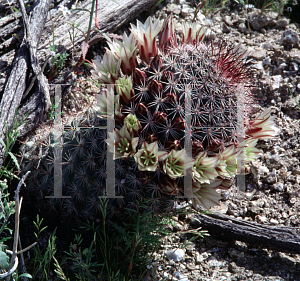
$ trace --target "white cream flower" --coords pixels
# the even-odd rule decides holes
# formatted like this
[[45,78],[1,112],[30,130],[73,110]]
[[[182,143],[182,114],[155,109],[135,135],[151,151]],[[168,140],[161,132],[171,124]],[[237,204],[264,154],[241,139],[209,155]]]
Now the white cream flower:
[[216,168],[219,162],[219,158],[217,157],[209,157],[207,156],[207,152],[200,152],[195,160],[192,171],[193,179],[198,181],[201,183],[210,183],[210,181],[214,179],[219,175],[217,171],[216,172]]
[[144,141],[141,147],[134,156],[135,161],[138,165],[138,169],[141,171],[152,171],[152,172],[156,171],[156,170],[158,166],[158,161],[161,160],[166,157],[167,153],[168,152],[162,151],[158,151],[158,146],[157,142],[154,142],[149,144],[145,142]]
[[216,192],[216,188],[221,184],[222,180],[216,179],[216,180],[209,184],[201,184],[201,183],[197,181],[192,183],[192,190],[193,194],[192,201],[193,207],[197,209],[199,206],[203,206],[207,210],[212,207],[219,204],[220,203],[218,203],[221,198],[221,196]]
[[184,22],[182,27],[183,27],[182,39],[182,43],[192,43],[201,42],[205,35],[207,29],[203,26],[201,26],[198,24],[194,22],[195,23],[190,24],[186,22]]
[[105,83],[114,84],[120,75],[120,72],[121,60],[116,59],[114,55],[109,51],[107,50],[103,57],[103,61],[101,62],[94,60],[93,61],[94,70],[90,71],[95,79],[99,81],[99,83]]
[[274,121],[275,117],[270,115],[271,111],[271,109],[265,109],[263,112],[258,115],[255,119],[250,121],[248,126],[247,127],[246,131],[246,135],[251,137],[255,139],[265,139],[272,138],[278,134],[279,130],[280,129],[276,126]]
[[138,51],[135,37],[131,33],[128,37],[124,31],[123,37],[123,41],[117,40],[117,39],[113,41],[112,40],[108,41],[107,42],[111,51],[115,56],[117,59],[121,59],[121,68],[123,73],[129,75],[131,75],[133,71],[138,65],[136,56]]
[[63,15],[64,16],[72,14],[71,13],[68,8],[64,6],[61,4],[57,6],[59,7],[58,10],[58,11],[62,13]]
[[148,63],[150,62],[150,59],[158,54],[158,49],[156,43],[156,37],[160,31],[161,29],[159,20],[155,19],[153,21],[151,17],[148,17],[144,24],[137,20],[137,24],[136,26],[132,24],[131,25],[131,31],[137,40],[139,45],[139,51],[141,59]]

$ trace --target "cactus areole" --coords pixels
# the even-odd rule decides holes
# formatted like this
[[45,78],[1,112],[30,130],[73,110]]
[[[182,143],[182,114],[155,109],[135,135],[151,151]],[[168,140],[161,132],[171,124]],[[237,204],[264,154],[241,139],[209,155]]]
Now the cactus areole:
[[[253,116],[253,105],[255,101],[251,92],[254,88],[253,73],[247,58],[247,51],[243,51],[240,46],[231,45],[222,40],[205,36],[205,27],[200,27],[196,23],[183,25],[182,39],[179,43],[175,34],[172,16],[169,16],[161,26],[159,20],[149,17],[144,24],[138,21],[136,25],[131,24],[131,33],[128,37],[124,32],[123,41],[110,40],[102,62],[94,62],[93,76],[99,83],[115,85],[115,115],[122,118],[116,118],[115,141],[114,145],[108,141],[110,151],[114,152],[115,159],[121,158],[125,166],[135,164],[131,169],[145,189],[159,192],[159,197],[182,194],[184,189],[184,176],[192,176],[192,192],[190,196],[194,206],[208,208],[218,203],[220,196],[215,190],[229,188],[233,179],[243,165],[248,165],[259,151],[254,147],[259,139],[271,138],[277,134],[278,130],[275,125],[270,109],[266,110],[257,117]],[[187,136],[191,139],[192,148],[188,154],[185,146]],[[137,146],[133,146],[129,143],[138,138]],[[190,128],[186,123],[188,119],[190,113]],[[186,92],[190,93],[188,100]],[[105,114],[107,108],[102,108]]]

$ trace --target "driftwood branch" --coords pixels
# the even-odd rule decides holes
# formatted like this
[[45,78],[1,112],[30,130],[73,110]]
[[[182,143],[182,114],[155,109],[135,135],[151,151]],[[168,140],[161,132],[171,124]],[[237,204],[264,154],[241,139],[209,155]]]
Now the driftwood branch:
[[300,229],[297,233],[297,228],[276,226],[263,225],[256,223],[233,218],[226,215],[213,213],[215,214],[203,215],[196,215],[190,224],[194,228],[202,227],[203,229],[208,230],[211,236],[227,237],[247,243],[265,248],[287,253],[300,253]]

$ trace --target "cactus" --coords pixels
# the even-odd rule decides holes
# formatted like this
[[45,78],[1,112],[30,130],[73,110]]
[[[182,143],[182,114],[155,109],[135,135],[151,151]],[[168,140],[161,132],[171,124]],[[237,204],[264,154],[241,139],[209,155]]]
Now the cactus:
[[[228,188],[242,164],[249,165],[259,151],[255,147],[258,139],[272,138],[278,132],[269,108],[255,118],[253,109],[255,102],[252,92],[254,88],[253,72],[247,58],[247,51],[242,50],[240,45],[230,45],[226,41],[205,36],[205,28],[195,24],[183,24],[182,42],[177,42],[172,16],[169,16],[160,28],[160,22],[149,17],[144,24],[138,21],[136,26],[132,24],[129,37],[124,33],[123,45],[117,40],[108,42],[109,48],[105,53],[115,57],[115,69],[121,64],[119,73],[113,72],[115,81],[103,79],[110,75],[102,71],[105,64],[93,61],[93,77],[100,83],[115,84],[115,99],[119,100],[121,105],[114,113],[124,118],[116,120],[115,133],[109,137],[115,140],[114,145],[108,140],[110,150],[115,153],[115,158],[121,157],[125,167],[135,166],[132,172],[141,179],[142,187],[155,186],[160,193],[160,201],[164,196],[175,195],[183,195],[183,176],[191,176],[193,181],[191,200],[192,198],[194,207],[201,205],[206,208],[218,204],[219,194],[214,190]],[[186,117],[186,108],[191,112],[191,131],[192,153],[186,155],[185,140],[187,136]],[[132,146],[129,135],[137,141],[137,145]],[[128,140],[127,144],[128,153],[124,149],[124,137]],[[242,103],[242,112],[237,112]],[[242,113],[243,119],[237,116]],[[238,123],[243,120],[243,126]],[[120,131],[125,133],[120,137]]]
[[[97,110],[92,112],[86,120],[77,122],[89,127],[105,124],[104,117],[115,118],[116,127],[113,134],[105,135],[105,131],[100,129],[68,130],[64,132],[63,163],[63,194],[72,198],[60,200],[45,200],[44,196],[53,194],[53,165],[44,159],[36,172],[32,174],[27,189],[35,191],[36,205],[46,210],[58,211],[67,218],[72,216],[87,219],[95,219],[100,213],[99,197],[105,192],[106,168],[105,164],[107,148],[115,154],[115,194],[121,198],[109,199],[109,215],[121,217],[125,207],[140,211],[142,203],[155,212],[167,211],[171,209],[178,195],[188,196],[196,209],[200,206],[207,208],[217,204],[220,197],[216,190],[230,187],[241,163],[249,164],[258,152],[255,146],[258,139],[274,137],[278,131],[268,109],[255,118],[253,114],[253,105],[255,101],[251,92],[254,86],[251,67],[247,60],[247,53],[238,46],[229,45],[224,41],[205,37],[205,28],[196,24],[183,26],[182,42],[177,42],[171,15],[164,22],[161,29],[159,21],[149,17],[144,24],[131,25],[131,33],[128,37],[124,32],[123,41],[110,40],[102,62],[93,61],[92,74],[97,83],[114,84],[114,94],[105,90],[101,92]],[[191,194],[185,194],[183,178],[189,175],[192,179]],[[243,100],[243,126],[239,128],[238,108]],[[114,114],[107,109],[108,100],[115,103]],[[191,138],[191,149],[187,150],[185,144],[187,136]],[[191,130],[187,124],[187,109],[191,114]],[[237,137],[242,133],[243,140]],[[50,147],[49,155],[54,154]]]

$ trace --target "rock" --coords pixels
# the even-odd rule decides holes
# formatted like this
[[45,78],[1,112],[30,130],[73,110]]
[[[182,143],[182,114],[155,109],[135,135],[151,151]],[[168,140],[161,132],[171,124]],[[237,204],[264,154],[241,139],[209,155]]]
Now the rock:
[[223,23],[222,27],[223,33],[230,33],[231,29],[225,24],[227,23]]
[[293,48],[289,53],[290,59],[291,60],[299,64],[300,64],[300,50],[298,49]]
[[262,60],[266,57],[267,53],[265,49],[259,48],[255,48],[257,49],[251,49],[251,52],[249,56],[250,57],[254,58],[256,60]]
[[291,69],[290,70],[294,71],[298,71],[299,69],[299,67],[297,63],[293,62],[291,62],[290,65]]
[[249,33],[249,31],[246,27],[245,23],[240,23],[238,27],[238,30],[243,33]]
[[272,44],[268,43],[265,43],[261,45],[262,48],[266,50],[273,50],[274,48]]
[[258,70],[260,70],[264,72],[263,62],[259,61],[261,62],[259,62],[252,67],[256,68]]
[[290,29],[289,29],[285,31],[284,32],[279,42],[280,45],[285,46],[294,46],[299,43],[299,38],[298,34],[294,31]]
[[189,6],[190,5],[183,4],[181,11],[181,16],[184,17],[193,17],[194,15],[194,9]]
[[280,224],[279,223],[278,221],[272,218],[271,220],[270,218],[270,223],[276,225]]
[[179,5],[173,4],[171,4],[167,6],[167,12],[172,13],[176,14],[174,15],[179,15],[181,12],[181,7]]
[[225,16],[223,19],[226,24],[226,25],[231,26],[233,25],[233,23],[230,16]]
[[183,259],[185,254],[184,250],[180,249],[176,249],[178,250],[174,250],[166,251],[165,254],[169,260],[173,260],[174,262],[178,262],[182,260]]
[[208,18],[207,17],[205,21],[208,26],[214,26],[214,24],[213,20],[212,20]]
[[261,28],[260,31],[261,33],[265,35],[267,32],[265,28]]
[[272,90],[274,91],[280,88],[280,84],[282,80],[282,76],[280,75],[273,75],[275,76],[271,76],[271,78],[274,82],[270,85]]
[[203,15],[200,11],[197,15],[197,19],[200,25],[204,25],[205,23],[205,15]]
[[267,58],[263,59],[262,64],[263,62],[263,66],[264,65],[270,66],[271,65],[271,61],[269,57],[265,57]]
[[285,28],[289,23],[289,19],[283,18],[284,19],[279,19],[277,22],[277,28]]
[[231,262],[228,267],[229,270],[234,273],[238,273],[241,272],[241,268],[238,267],[235,262]]
[[182,274],[180,272],[176,271],[175,270],[174,274],[173,274],[175,278],[180,279],[182,278]]
[[267,217],[266,217],[262,215],[257,215],[256,218],[259,223],[266,223],[268,221]]
[[269,19],[264,15],[254,13],[249,16],[249,21],[251,28],[257,31],[258,31],[262,28],[268,25],[269,23]]
[[195,269],[196,268],[194,264],[192,263],[188,263],[187,265],[187,269],[191,271]]
[[288,65],[285,63],[281,63],[278,67],[278,69],[282,70],[286,68]]
[[274,184],[273,185],[273,189],[277,191],[282,192],[284,189],[284,184],[282,182],[278,182]]

